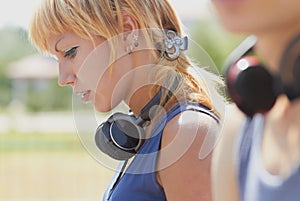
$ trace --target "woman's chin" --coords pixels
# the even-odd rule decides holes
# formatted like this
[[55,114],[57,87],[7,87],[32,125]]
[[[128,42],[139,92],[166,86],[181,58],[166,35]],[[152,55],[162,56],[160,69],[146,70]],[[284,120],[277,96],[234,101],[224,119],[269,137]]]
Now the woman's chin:
[[95,107],[96,111],[104,113],[108,112],[112,110],[112,108],[110,104],[94,104],[94,109]]

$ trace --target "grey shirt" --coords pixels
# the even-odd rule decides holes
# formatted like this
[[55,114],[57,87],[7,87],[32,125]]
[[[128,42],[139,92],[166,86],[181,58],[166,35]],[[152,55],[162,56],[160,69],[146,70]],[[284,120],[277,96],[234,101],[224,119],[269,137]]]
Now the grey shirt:
[[281,176],[273,175],[264,168],[261,152],[261,147],[264,125],[264,119],[262,115],[257,115],[250,119],[246,120],[238,141],[236,152],[236,157],[240,195],[240,200],[243,201],[300,201],[300,165],[298,164],[293,170],[289,176],[284,178]]

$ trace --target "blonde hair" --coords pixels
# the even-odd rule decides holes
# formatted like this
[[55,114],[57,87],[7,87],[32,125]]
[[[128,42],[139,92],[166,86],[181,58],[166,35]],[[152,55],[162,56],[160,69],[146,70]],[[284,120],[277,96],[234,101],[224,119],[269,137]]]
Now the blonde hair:
[[[123,13],[129,13],[137,20],[140,29],[147,29],[172,30],[176,31],[179,36],[183,36],[180,22],[173,8],[167,0],[75,0],[43,0],[32,17],[30,25],[29,36],[32,42],[43,52],[48,52],[49,48],[46,41],[52,36],[62,34],[68,32],[73,32],[82,38],[89,39],[93,41],[93,37],[97,36],[101,36],[107,39],[111,38],[123,32],[123,22],[122,17]],[[171,85],[175,82],[178,82],[178,88],[173,92],[176,97],[184,97],[190,100],[199,102],[216,113],[219,114],[212,102],[211,94],[216,94],[216,84],[212,87],[208,87],[207,82],[202,79],[198,79],[188,72],[189,67],[195,66],[182,51],[178,59],[171,61],[163,57],[161,58],[160,65],[166,66],[171,68],[164,68],[156,74],[156,79],[167,88],[171,89]],[[217,85],[223,83],[212,74],[205,72],[209,79],[216,81]],[[177,72],[175,77],[170,71]]]

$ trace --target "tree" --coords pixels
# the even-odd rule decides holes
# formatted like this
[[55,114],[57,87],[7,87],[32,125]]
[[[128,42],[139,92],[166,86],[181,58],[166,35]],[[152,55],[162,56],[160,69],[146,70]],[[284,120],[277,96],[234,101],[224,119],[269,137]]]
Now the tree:
[[[32,46],[28,39],[28,35],[27,31],[21,28],[13,27],[5,27],[0,30],[0,53],[0,93],[1,91],[0,100],[0,109],[6,108],[11,101],[12,97],[12,81],[6,75],[7,69],[10,63],[20,59],[31,54],[36,54],[37,50]],[[70,90],[66,88],[62,88],[57,85],[57,80],[53,79],[50,84],[46,89],[42,90],[39,89],[33,85],[29,83],[28,97],[24,100],[27,111],[41,111],[62,110],[71,108],[71,94]]]

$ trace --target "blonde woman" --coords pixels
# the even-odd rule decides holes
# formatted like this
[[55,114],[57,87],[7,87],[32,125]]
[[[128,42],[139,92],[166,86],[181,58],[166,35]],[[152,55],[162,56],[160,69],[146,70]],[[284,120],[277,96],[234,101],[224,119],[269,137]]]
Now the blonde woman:
[[[74,93],[81,95],[83,102],[92,102],[98,112],[107,112],[111,110],[123,100],[132,111],[132,116],[116,115],[108,119],[108,123],[98,129],[99,138],[97,144],[102,151],[107,151],[109,156],[122,161],[132,159],[128,168],[125,164],[117,179],[105,194],[103,200],[117,201],[152,200],[167,200],[171,201],[192,200],[211,201],[210,168],[211,155],[199,159],[200,150],[205,139],[216,136],[220,126],[221,111],[213,103],[213,96],[217,96],[222,106],[222,98],[218,95],[217,86],[208,83],[221,83],[217,77],[203,70],[198,70],[198,78],[189,71],[195,66],[184,53],[188,46],[188,39],[182,35],[180,23],[173,9],[167,0],[146,0],[140,1],[119,0],[43,0],[33,15],[30,27],[30,37],[32,41],[41,51],[55,56],[59,64],[59,86],[72,86]],[[118,144],[118,135],[131,134],[121,128],[112,126],[112,122],[117,118],[137,129],[140,135],[140,129],[145,130],[145,134],[135,147],[129,150],[126,144]],[[154,110],[148,109],[151,106],[159,106]],[[107,130],[106,126],[113,128]]]

